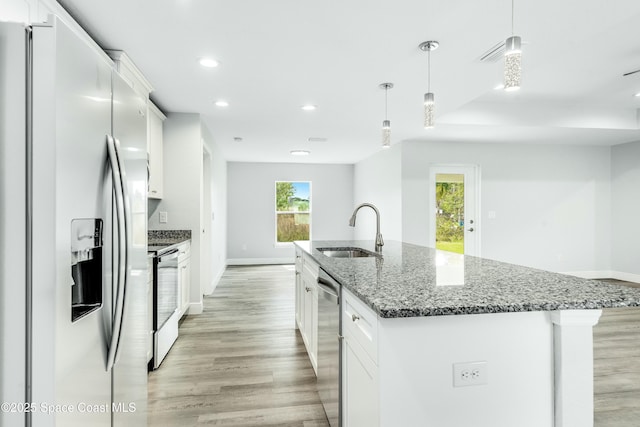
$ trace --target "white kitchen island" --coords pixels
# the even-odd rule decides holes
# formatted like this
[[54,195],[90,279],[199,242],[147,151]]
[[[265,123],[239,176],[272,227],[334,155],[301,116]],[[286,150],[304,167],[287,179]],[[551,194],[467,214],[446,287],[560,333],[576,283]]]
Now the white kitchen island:
[[342,284],[342,406],[343,426],[356,427],[384,426],[467,427],[589,427],[593,425],[593,365],[592,330],[604,307],[636,306],[640,304],[640,290],[478,258],[461,256],[397,242],[386,242],[381,257],[359,258],[329,258],[317,248],[356,247],[373,250],[373,242],[354,241],[315,241],[308,244],[296,243],[302,251]]

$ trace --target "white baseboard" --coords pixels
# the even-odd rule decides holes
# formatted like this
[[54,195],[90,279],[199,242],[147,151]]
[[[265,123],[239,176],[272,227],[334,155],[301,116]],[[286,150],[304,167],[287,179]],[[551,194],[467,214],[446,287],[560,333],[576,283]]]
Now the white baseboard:
[[213,279],[211,283],[211,288],[210,286],[209,292],[208,292],[203,295],[210,295],[214,292],[222,277],[227,267],[227,264],[226,264],[222,266],[222,267],[215,277]]
[[640,274],[629,273],[609,270],[601,270],[599,271],[582,271],[566,272],[562,272],[562,274],[565,274],[583,278],[588,279],[610,278],[620,280],[638,283],[640,283]]
[[608,270],[601,270],[597,271],[578,271],[562,272],[560,273],[573,276],[587,279],[610,278],[616,278],[612,276],[613,272]]
[[294,264],[294,258],[237,258],[235,259],[227,259],[227,265],[260,265],[283,264]]
[[186,314],[191,315],[195,315],[203,313],[203,302],[201,301],[196,303],[192,302],[191,302],[188,309],[187,308]]
[[629,273],[623,272],[613,272],[613,278],[618,280],[622,280],[636,283],[640,283],[640,274]]

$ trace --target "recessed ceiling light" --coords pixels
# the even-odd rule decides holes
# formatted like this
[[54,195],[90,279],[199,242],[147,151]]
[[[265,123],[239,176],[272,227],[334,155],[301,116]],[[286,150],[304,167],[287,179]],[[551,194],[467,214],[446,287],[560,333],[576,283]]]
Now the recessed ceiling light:
[[640,97],[640,92],[639,92],[634,95],[636,97]]
[[222,100],[219,100],[215,102],[215,105],[219,107],[228,107],[229,105],[230,104],[226,101]]
[[301,107],[302,110],[307,111],[312,111],[317,109],[317,107],[316,105],[306,104]]
[[243,138],[241,137],[234,137],[233,140],[235,142],[242,142],[243,140]]
[[309,137],[308,140],[308,142],[327,142],[328,139],[324,137]]
[[199,61],[200,65],[207,68],[214,68],[219,66],[220,62],[212,58],[201,58]]
[[310,154],[310,151],[306,150],[294,150],[290,151],[290,154],[296,156],[306,156]]

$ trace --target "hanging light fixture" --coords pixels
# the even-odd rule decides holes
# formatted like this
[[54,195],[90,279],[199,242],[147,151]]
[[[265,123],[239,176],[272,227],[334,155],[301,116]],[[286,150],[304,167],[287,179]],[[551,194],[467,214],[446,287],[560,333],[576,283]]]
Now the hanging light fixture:
[[512,28],[512,36],[506,39],[505,46],[505,57],[504,80],[504,91],[512,91],[520,89],[521,73],[521,38],[514,35],[514,0],[512,0],[512,14],[511,18]]
[[394,87],[393,83],[381,83],[379,86],[380,88],[385,90],[385,118],[382,125],[382,144],[383,148],[389,148],[391,145],[391,138],[390,140],[391,133],[390,126],[390,122],[387,118],[387,98],[388,90]]
[[431,51],[437,49],[439,46],[439,42],[435,41],[425,41],[418,46],[422,51],[426,51],[428,54],[428,92],[424,94],[424,129],[430,129],[434,127],[434,114],[435,102],[434,95],[430,89],[430,55]]

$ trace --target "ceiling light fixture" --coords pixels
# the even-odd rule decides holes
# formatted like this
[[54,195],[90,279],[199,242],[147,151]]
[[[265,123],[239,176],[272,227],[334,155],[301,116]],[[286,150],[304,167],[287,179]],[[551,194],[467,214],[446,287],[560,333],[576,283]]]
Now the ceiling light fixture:
[[639,92],[634,95],[636,97],[640,97],[640,92]]
[[215,102],[215,105],[219,107],[228,107],[229,105],[230,104],[226,101],[222,100],[219,100]]
[[310,151],[306,150],[294,150],[290,151],[290,154],[296,156],[306,156],[310,154]]
[[428,54],[428,92],[424,94],[424,129],[430,129],[434,127],[434,116],[435,102],[434,95],[430,89],[430,53],[439,47],[439,42],[435,41],[425,41],[418,46],[422,51],[426,51]]
[[305,111],[312,111],[317,109],[317,106],[315,105],[307,104],[302,106],[301,109]]
[[220,62],[214,59],[210,58],[201,58],[199,61],[200,65],[206,68],[214,68],[219,66]]
[[385,90],[385,114],[382,126],[382,144],[383,148],[389,148],[391,145],[390,139],[391,133],[390,126],[390,122],[387,117],[387,105],[388,107],[387,98],[388,90],[394,87],[393,83],[387,83],[381,83],[378,87]]
[[511,1],[512,9],[511,23],[512,25],[512,36],[506,39],[505,46],[505,57],[504,80],[504,91],[512,91],[520,89],[521,75],[521,38],[514,35],[514,0]]

